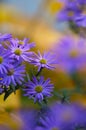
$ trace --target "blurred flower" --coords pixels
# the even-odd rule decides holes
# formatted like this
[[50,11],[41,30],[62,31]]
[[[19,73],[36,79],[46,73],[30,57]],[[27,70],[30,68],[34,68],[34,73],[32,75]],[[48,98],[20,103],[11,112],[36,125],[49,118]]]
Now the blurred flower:
[[74,21],[74,19],[78,14],[79,12],[80,14],[81,10],[77,4],[80,4],[76,2],[78,1],[74,0],[76,1],[72,0],[74,1],[66,0],[65,2],[65,6],[64,7],[57,15],[57,19],[63,21]]
[[37,56],[37,54],[34,54],[34,56],[31,61],[31,64],[35,64],[33,65],[38,66],[38,70],[39,72],[41,68],[46,68],[51,70],[55,68],[55,67],[52,66],[52,64],[56,64],[55,57],[49,52],[45,52],[42,56],[40,52],[39,51]]
[[80,27],[86,28],[86,14],[82,14],[78,15],[75,19],[75,23]]
[[53,84],[50,84],[50,79],[48,79],[45,81],[44,82],[44,77],[41,76],[39,80],[35,77],[33,77],[32,81],[27,81],[29,82],[25,84],[26,88],[23,90],[27,93],[23,96],[28,96],[30,98],[34,99],[34,102],[39,101],[37,102],[41,102],[45,97],[50,97],[53,95],[51,94],[53,90]]
[[[57,103],[52,106],[52,110],[54,114],[56,121],[58,125],[58,129],[59,128],[62,130],[66,130],[69,125],[72,129],[71,125],[72,126],[76,125],[74,124],[76,123],[77,125],[77,120],[79,116],[79,114],[83,114],[81,113],[79,113],[79,106],[77,107],[78,106],[71,103],[72,104],[64,104],[66,103],[62,104],[57,102]],[[70,130],[69,128],[68,130]]]
[[[79,106],[80,105],[71,104],[67,104],[55,103],[51,108],[51,113],[48,113],[51,115],[46,114],[45,118],[43,115],[43,118],[40,118],[41,124],[41,126],[36,126],[38,127],[34,130],[76,130],[76,128],[78,129],[83,128],[83,130],[85,130],[86,126],[86,119],[84,113],[85,115],[86,113],[86,108],[84,111],[83,107]],[[48,112],[47,110],[46,112]],[[82,116],[83,114],[84,116]],[[85,118],[82,118],[83,117]]]
[[20,117],[22,121],[22,125],[20,130],[34,130],[34,126],[36,121],[35,117],[36,113],[36,111],[32,110],[27,109],[29,110],[24,109],[26,110],[20,110],[19,113]]
[[10,57],[14,58],[18,60],[22,60],[27,61],[29,62],[31,57],[33,53],[34,52],[29,52],[30,49],[36,46],[35,45],[34,43],[29,43],[28,45],[28,39],[24,39],[23,41],[16,39],[12,39],[11,41],[11,45],[8,46],[11,52],[12,53]]
[[16,83],[21,84],[22,84],[22,82],[24,79],[25,73],[24,75],[25,71],[25,66],[21,65],[22,66],[17,66],[16,64],[14,65],[10,65],[8,70],[7,73],[3,74],[3,77],[1,82],[5,85],[8,86],[11,84],[15,86],[18,84]]
[[11,34],[0,34],[0,42],[7,41],[5,40],[9,40],[13,37],[12,36]]
[[73,38],[69,36],[64,38],[55,46],[54,53],[55,51],[55,57],[56,55],[57,59],[59,62],[60,67],[64,68],[65,69],[70,72],[74,71],[78,69],[83,66],[86,62],[86,54],[85,50],[86,51],[85,49],[86,47],[84,39],[79,39],[78,43],[77,41],[76,43]]
[[85,6],[86,8],[86,1],[84,0],[85,1],[81,0],[60,0],[63,1],[64,5],[63,9],[59,11],[61,12],[58,13],[58,11],[56,17],[57,21],[68,22],[70,29],[76,33],[80,33],[80,35],[84,37],[86,35],[83,33],[86,33],[82,31],[85,31],[78,27],[86,27],[85,22],[86,20],[85,15],[82,14],[84,10],[86,13],[85,9],[86,11]]
[[63,5],[64,4],[60,1],[53,0],[55,1],[50,2],[49,8],[50,12],[54,14],[61,9],[62,9]]
[[60,11],[57,15],[57,20],[62,21],[74,21],[74,18],[77,16],[78,12],[76,11],[75,13],[73,10],[69,9],[64,9]]

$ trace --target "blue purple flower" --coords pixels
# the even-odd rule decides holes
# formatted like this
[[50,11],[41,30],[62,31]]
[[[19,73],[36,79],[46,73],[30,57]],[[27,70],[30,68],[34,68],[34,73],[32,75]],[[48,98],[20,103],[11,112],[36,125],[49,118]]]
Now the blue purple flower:
[[77,121],[79,114],[79,108],[80,106],[77,107],[77,105],[70,103],[72,104],[66,104],[64,103],[62,104],[58,102],[56,103],[52,106],[52,112],[55,114],[53,115],[57,117],[55,117],[59,128],[63,129],[61,130],[66,130],[64,128],[69,125],[71,126],[72,124],[74,126],[76,122],[77,125]]
[[79,7],[79,2],[78,4],[77,0],[73,1],[75,0],[69,1],[71,0],[66,0],[65,3],[64,7],[57,15],[57,20],[64,21],[74,21],[75,17],[82,11],[80,7],[81,5],[81,3]]
[[85,128],[81,130],[85,130],[86,126],[86,117],[85,119],[86,113],[86,108],[84,111],[83,107],[79,106],[80,105],[70,104],[66,104],[56,103],[51,107],[51,111],[48,115],[47,112],[48,112],[47,110],[45,116],[41,117],[40,118],[41,126],[39,125],[34,129],[37,130],[76,130],[76,127],[79,130],[78,128]]
[[51,70],[55,68],[54,66],[51,66],[57,63],[55,58],[52,53],[48,52],[45,52],[42,56],[41,54],[38,50],[38,55],[36,54],[34,54],[34,56],[31,61],[31,65],[32,64],[36,66],[38,66],[38,70],[39,72],[41,68],[46,68]]
[[12,52],[10,53],[12,53],[10,57],[18,60],[18,61],[20,60],[23,61],[21,60],[25,61],[28,61],[29,62],[33,53],[34,52],[28,51],[32,48],[36,46],[35,45],[34,43],[28,43],[28,39],[24,39],[23,41],[16,39],[12,39],[11,41],[11,45],[8,46],[10,51]]
[[23,90],[27,93],[23,96],[28,96],[30,98],[34,99],[34,102],[38,102],[36,101],[40,102],[43,101],[45,97],[51,97],[52,96],[53,88],[53,84],[50,84],[50,79],[44,80],[44,78],[42,75],[39,80],[35,77],[32,78],[32,81],[28,81],[25,85],[27,87]]
[[66,37],[62,39],[61,40],[55,47],[54,51],[55,53],[55,57],[56,55],[58,62],[59,60],[59,64],[62,69],[65,69],[70,72],[78,69],[84,65],[85,65],[86,61],[86,57],[85,50],[86,47],[84,39],[79,39],[76,43],[72,37],[68,36],[69,37]]
[[15,64],[16,65],[10,65],[8,70],[7,73],[3,74],[2,79],[2,81],[1,81],[4,85],[9,86],[11,84],[15,86],[18,84],[20,84],[21,85],[24,80],[25,74],[25,67],[26,66],[22,65],[19,66]]

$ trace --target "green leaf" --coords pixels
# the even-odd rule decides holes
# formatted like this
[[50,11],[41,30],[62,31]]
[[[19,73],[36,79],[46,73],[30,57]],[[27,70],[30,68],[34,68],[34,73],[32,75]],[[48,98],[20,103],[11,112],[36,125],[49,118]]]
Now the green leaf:
[[12,89],[15,95],[16,92],[16,90],[15,86],[11,85],[10,84],[10,89]]
[[16,90],[20,89],[19,88],[19,86],[14,87],[14,86],[11,85],[9,90],[5,92],[4,98],[4,102],[14,91],[14,94],[16,94]]
[[13,91],[12,89],[11,89],[7,91],[4,96],[4,101],[8,98]]

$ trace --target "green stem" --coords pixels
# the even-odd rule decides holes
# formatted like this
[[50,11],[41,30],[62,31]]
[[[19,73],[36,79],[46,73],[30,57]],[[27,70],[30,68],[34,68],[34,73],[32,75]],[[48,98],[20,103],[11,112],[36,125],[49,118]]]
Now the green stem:
[[36,77],[38,77],[41,73],[43,69],[43,68],[42,66],[39,72],[38,70],[38,74],[37,72]]

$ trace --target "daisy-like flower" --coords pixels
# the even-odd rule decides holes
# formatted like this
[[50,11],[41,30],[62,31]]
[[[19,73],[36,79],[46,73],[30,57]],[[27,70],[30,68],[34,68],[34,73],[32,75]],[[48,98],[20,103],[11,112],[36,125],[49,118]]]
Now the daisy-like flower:
[[0,73],[2,73],[2,74],[7,72],[7,68],[8,69],[10,64],[12,61],[12,59],[10,57],[10,53],[2,47],[0,47]]
[[63,9],[57,14],[57,20],[64,21],[69,21],[67,22],[72,21],[74,21],[74,18],[82,11],[80,7],[78,6],[80,5],[82,5],[78,3],[77,0],[65,0],[65,4]]
[[33,52],[29,52],[30,49],[36,46],[35,45],[34,43],[28,43],[28,39],[24,39],[23,41],[17,39],[13,39],[11,40],[11,44],[12,45],[8,46],[12,54],[11,53],[11,57],[18,60],[19,62],[19,60],[23,61],[21,60],[28,61],[29,62],[31,57],[33,54]]
[[50,79],[47,79],[45,82],[44,77],[41,76],[39,80],[35,77],[32,78],[32,81],[27,81],[29,82],[25,84],[26,88],[23,90],[27,93],[23,96],[28,96],[30,98],[34,99],[34,102],[38,102],[36,101],[40,102],[46,97],[50,97],[53,95],[51,94],[53,91],[53,84],[50,84]]
[[7,41],[5,40],[9,40],[13,37],[12,36],[11,34],[0,34],[0,42]]
[[39,72],[41,68],[46,68],[51,70],[55,68],[53,65],[52,67],[52,65],[57,63],[55,59],[55,58],[52,53],[48,52],[45,52],[42,56],[41,54],[38,50],[38,55],[36,54],[34,54],[34,56],[31,61],[31,65],[32,64],[36,66],[38,66],[38,70]]
[[25,72],[25,66],[21,65],[22,66],[14,65],[10,65],[8,70],[6,74],[3,74],[2,81],[1,81],[4,85],[9,86],[11,84],[15,86],[18,84],[20,84],[21,85],[24,80]]
[[62,10],[57,14],[56,18],[57,16],[57,20],[61,21],[65,21],[69,22],[70,21],[74,21],[75,17],[78,15],[78,11],[75,12],[74,10],[67,8],[69,9],[66,8]]
[[74,39],[69,36],[64,38],[55,46],[54,52],[57,53],[54,55],[58,58],[57,59],[59,62],[60,67],[63,67],[61,68],[68,70],[66,71],[71,72],[75,70],[80,69],[80,67],[81,67],[86,63],[86,59],[85,56],[86,58],[85,49],[86,47],[84,39],[80,39],[76,42],[75,43]]
[[[38,125],[35,129],[36,130],[80,130],[78,129],[82,128],[82,130],[85,130],[86,123],[85,121],[86,119],[84,119],[85,117],[86,111],[86,109],[84,113],[83,111],[83,107],[82,109],[79,105],[71,104],[67,104],[55,103],[51,108],[51,110],[49,114],[47,114],[48,112],[47,110],[45,116],[42,117],[42,115],[40,119],[41,126]],[[85,120],[82,120],[82,115],[84,117],[83,119]]]

